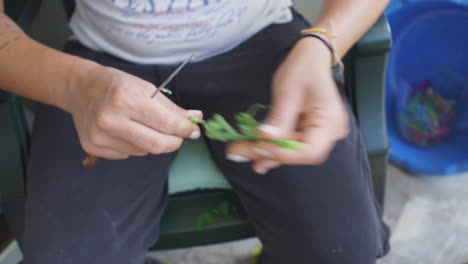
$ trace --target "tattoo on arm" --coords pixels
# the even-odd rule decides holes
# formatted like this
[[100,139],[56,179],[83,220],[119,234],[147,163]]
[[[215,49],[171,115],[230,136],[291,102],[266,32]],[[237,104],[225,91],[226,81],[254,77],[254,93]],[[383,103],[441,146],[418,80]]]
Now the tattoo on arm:
[[0,51],[4,49],[10,45],[14,42],[19,40],[25,38],[25,34],[20,30],[18,26],[13,23],[5,14],[1,13],[0,14]]

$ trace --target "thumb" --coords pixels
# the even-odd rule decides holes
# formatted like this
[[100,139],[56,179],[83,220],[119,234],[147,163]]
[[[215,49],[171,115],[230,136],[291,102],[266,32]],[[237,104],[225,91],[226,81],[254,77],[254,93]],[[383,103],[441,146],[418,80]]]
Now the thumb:
[[272,105],[265,119],[262,124],[257,127],[259,137],[266,139],[271,138],[289,138],[290,136],[295,130],[301,109],[301,98],[296,94],[286,90],[286,92],[282,93],[275,94],[274,96]]

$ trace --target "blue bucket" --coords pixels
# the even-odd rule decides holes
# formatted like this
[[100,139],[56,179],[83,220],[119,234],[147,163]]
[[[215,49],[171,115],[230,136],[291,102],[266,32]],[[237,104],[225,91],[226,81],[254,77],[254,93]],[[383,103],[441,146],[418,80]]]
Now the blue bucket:
[[[388,133],[391,147],[390,161],[395,164],[415,174],[438,175],[445,175],[464,172],[468,171],[468,10],[468,6],[457,3],[445,1],[417,1],[411,2],[405,1],[408,3],[386,11],[392,31],[393,39],[393,46],[389,56],[386,85],[386,105]],[[424,128],[421,133],[425,135],[441,135],[424,141],[416,141],[414,137],[408,136],[409,127],[421,129],[422,124],[420,120],[408,122],[408,116],[416,116],[427,121],[432,126],[433,130]],[[437,105],[440,106],[439,101],[450,106],[450,115],[438,108],[431,108],[426,105],[433,105],[437,96]],[[434,128],[443,128],[446,133],[436,134]],[[429,113],[438,118],[438,120],[428,119]],[[410,109],[418,109],[419,113],[414,111],[409,115]],[[425,95],[421,97],[422,89]]]

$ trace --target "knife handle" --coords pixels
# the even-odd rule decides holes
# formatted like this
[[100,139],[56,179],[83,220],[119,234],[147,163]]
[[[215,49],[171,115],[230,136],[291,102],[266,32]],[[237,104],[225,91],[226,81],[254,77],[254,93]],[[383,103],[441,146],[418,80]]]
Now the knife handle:
[[90,168],[94,167],[99,159],[99,157],[91,155],[87,155],[85,159],[82,161],[82,165],[87,168]]

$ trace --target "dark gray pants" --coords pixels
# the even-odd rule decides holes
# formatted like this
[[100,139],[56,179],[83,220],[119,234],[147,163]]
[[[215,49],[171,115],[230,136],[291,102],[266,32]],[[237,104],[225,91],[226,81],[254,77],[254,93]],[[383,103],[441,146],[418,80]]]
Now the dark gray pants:
[[[27,214],[24,246],[25,264],[144,264],[146,252],[158,236],[160,218],[168,201],[167,184],[168,169],[175,154],[152,155],[119,161],[101,160],[94,169],[83,169],[81,162],[85,154],[81,148],[70,114],[49,106],[40,106],[37,112],[28,170],[28,187]],[[325,164],[318,166],[283,166],[263,175],[256,175],[248,165],[238,164],[225,159],[224,144],[208,141],[212,157],[238,193],[264,246],[263,264],[370,264],[387,251],[388,229],[381,219],[381,211],[374,197],[367,158],[355,121],[351,118],[351,131],[348,137],[338,143]],[[299,36],[300,29],[309,26],[297,13],[293,22],[269,27],[230,52],[186,67],[171,84],[174,101],[185,108],[203,110],[207,118],[216,113],[229,117],[255,103],[269,104],[271,80],[275,69]],[[102,64],[118,68],[158,85],[173,70],[175,66],[145,66],[132,64],[106,54],[94,52],[75,42],[67,45],[66,52],[96,61]]]

